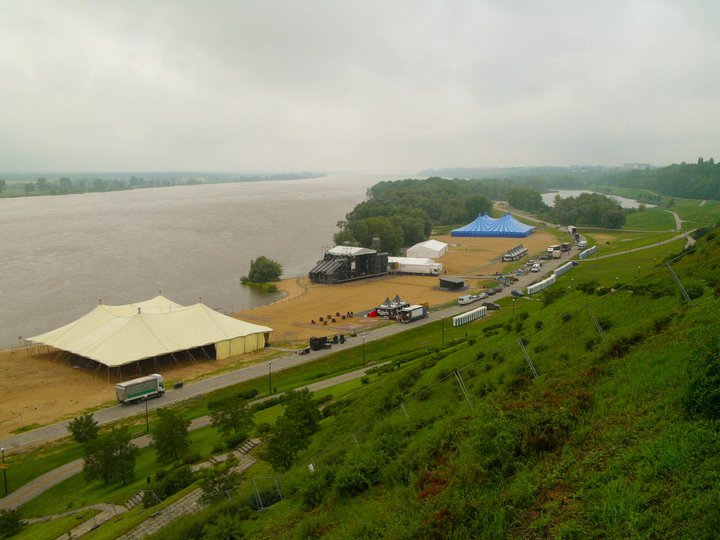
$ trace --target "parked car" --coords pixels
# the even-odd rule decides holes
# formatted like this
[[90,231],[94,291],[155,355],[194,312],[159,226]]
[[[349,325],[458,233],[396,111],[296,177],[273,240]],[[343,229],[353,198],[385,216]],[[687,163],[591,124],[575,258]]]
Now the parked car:
[[496,290],[493,288],[491,288],[486,291],[485,291],[487,296],[491,296],[495,294],[496,294]]
[[550,255],[546,254],[543,254],[538,257],[541,260],[548,260],[550,259]]
[[501,306],[493,302],[483,302],[482,305],[486,307],[489,310],[499,310]]
[[517,289],[512,289],[511,292],[512,296],[517,297],[523,297],[524,295],[525,294],[521,291]]
[[477,295],[477,296],[480,300],[484,299],[488,297],[487,293],[483,292],[482,292]]

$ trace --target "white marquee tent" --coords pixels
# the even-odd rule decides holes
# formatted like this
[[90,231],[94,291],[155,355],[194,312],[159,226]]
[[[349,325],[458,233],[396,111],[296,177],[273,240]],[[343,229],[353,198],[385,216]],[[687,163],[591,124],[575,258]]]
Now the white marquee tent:
[[418,258],[428,258],[437,259],[446,253],[448,246],[446,243],[431,239],[426,241],[418,243],[407,249],[407,257]]
[[214,345],[217,359],[262,349],[268,341],[272,328],[248,323],[222,314],[201,303],[185,307],[162,296],[158,296],[145,302],[119,306],[99,305],[88,314],[73,322],[50,332],[29,338],[29,342],[45,345],[91,359],[108,367],[118,367],[141,360],[210,345]]

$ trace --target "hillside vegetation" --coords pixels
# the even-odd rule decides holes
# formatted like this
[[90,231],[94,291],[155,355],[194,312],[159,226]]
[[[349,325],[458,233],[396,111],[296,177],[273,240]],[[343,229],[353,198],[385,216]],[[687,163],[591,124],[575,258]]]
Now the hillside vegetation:
[[[720,299],[720,249],[716,230],[702,237],[695,249],[665,256],[667,246],[604,260],[583,262],[540,296],[504,302],[502,310],[467,326],[452,329],[447,320],[410,331],[388,343],[405,343],[404,352],[395,353],[389,364],[377,367],[362,387],[325,406],[316,432],[287,472],[262,463],[249,470],[236,495],[158,533],[157,538],[542,538],[715,538],[720,527],[720,441],[718,433],[720,410]],[[685,287],[682,295],[666,261]],[[260,499],[265,511],[256,513]],[[526,362],[521,343],[532,363]]]

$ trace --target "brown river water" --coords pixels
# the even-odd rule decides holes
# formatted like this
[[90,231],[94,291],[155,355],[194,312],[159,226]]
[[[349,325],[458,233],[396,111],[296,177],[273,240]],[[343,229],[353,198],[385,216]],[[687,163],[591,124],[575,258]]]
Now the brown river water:
[[33,336],[70,322],[90,311],[101,300],[107,304],[122,304],[141,301],[161,293],[179,304],[193,304],[200,298],[209,306],[228,312],[259,306],[277,299],[278,295],[261,294],[239,284],[239,277],[248,272],[251,259],[264,255],[282,263],[285,277],[305,274],[332,244],[337,221],[365,198],[367,188],[378,182],[403,176],[335,174],[323,178],[304,180],[218,184],[147,189],[129,191],[59,196],[27,197],[0,201],[0,349],[18,345],[18,336]]

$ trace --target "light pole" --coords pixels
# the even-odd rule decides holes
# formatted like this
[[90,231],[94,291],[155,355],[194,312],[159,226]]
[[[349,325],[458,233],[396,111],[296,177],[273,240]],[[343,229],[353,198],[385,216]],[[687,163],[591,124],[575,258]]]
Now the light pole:
[[446,317],[442,316],[442,343],[444,346],[445,342],[445,337],[444,322],[445,318]]
[[3,447],[4,448],[0,448],[0,452],[2,453],[2,461],[4,481],[5,494],[7,497],[8,493],[7,472],[7,466],[5,462],[5,448]]
[[514,320],[515,314],[515,298],[513,298],[512,301],[512,317]]
[[147,399],[145,399],[145,405],[146,425],[146,433],[149,433],[149,425],[148,406]]
[[365,365],[365,340],[366,336],[365,335],[361,335],[362,343],[362,366],[364,369]]
[[574,278],[571,278],[571,290],[574,290]]
[[271,369],[272,363],[271,359],[269,362],[268,360],[269,372],[268,371],[269,379],[269,395],[272,395],[272,378],[271,380],[272,374]]

